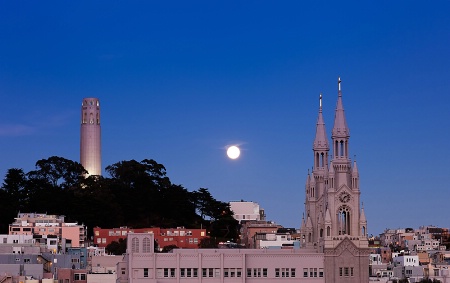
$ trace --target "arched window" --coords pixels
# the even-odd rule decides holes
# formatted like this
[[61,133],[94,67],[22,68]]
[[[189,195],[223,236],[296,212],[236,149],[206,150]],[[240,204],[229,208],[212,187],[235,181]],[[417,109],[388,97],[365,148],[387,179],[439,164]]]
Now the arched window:
[[341,157],[344,156],[344,143],[341,139],[340,144],[340,155]]
[[135,238],[132,238],[132,245],[131,247],[132,253],[138,253],[139,251],[139,241],[137,237],[133,237]]
[[319,167],[320,166],[319,161],[319,153],[316,153],[315,158],[315,167]]
[[90,124],[94,124],[93,113],[90,113]]
[[312,235],[310,232],[308,235],[308,242],[312,242]]
[[151,242],[149,238],[147,237],[146,236],[143,240],[143,253],[149,253],[153,252],[151,250]]
[[361,235],[361,236],[365,236],[366,234],[366,230],[365,226],[362,226]]
[[322,152],[320,156],[320,167],[324,167],[324,153]]
[[350,211],[349,207],[344,205],[339,210],[337,214],[338,223],[338,234],[341,235],[350,235],[350,222],[351,220],[350,215]]
[[323,237],[323,229],[320,229],[320,237]]
[[335,147],[334,151],[335,157],[338,157],[339,156],[338,147],[338,141],[335,141]]
[[99,113],[97,113],[96,116],[96,120],[97,124],[100,124]]
[[327,226],[327,237],[329,237],[331,233],[331,231],[330,226]]

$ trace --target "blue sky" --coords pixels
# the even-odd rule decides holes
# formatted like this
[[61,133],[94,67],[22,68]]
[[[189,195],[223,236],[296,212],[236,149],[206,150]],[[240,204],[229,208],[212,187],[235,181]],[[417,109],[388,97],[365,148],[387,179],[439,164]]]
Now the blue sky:
[[[80,106],[83,97],[97,97],[101,100],[103,167],[122,160],[151,158],[165,165],[171,180],[191,190],[206,187],[221,201],[240,200],[256,201],[265,209],[269,219],[288,227],[299,227],[304,207],[304,187],[307,171],[312,165],[312,146],[318,109],[318,95],[323,92],[324,117],[329,137],[332,126],[337,95],[337,76],[342,78],[343,100],[351,135],[350,154],[356,157],[360,173],[362,196],[369,224],[369,233],[378,234],[385,228],[414,227],[421,225],[450,226],[446,211],[450,197],[449,139],[450,135],[450,1],[349,1],[16,1],[0,1],[0,96],[2,108],[0,112],[0,174],[2,178],[9,168],[33,169],[37,160],[55,155],[79,161]],[[238,143],[243,151],[239,160],[226,159],[225,146]]]

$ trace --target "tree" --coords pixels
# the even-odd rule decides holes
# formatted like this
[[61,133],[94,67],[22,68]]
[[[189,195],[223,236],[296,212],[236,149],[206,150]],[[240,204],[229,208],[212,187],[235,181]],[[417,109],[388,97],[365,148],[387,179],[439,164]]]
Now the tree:
[[118,241],[113,241],[109,244],[106,246],[105,250],[109,253],[115,255],[121,255],[125,253],[126,253],[127,241],[126,237],[125,239],[120,238]]
[[42,180],[46,180],[50,185],[54,187],[58,187],[62,189],[66,189],[78,187],[84,178],[83,176],[89,173],[83,168],[83,166],[79,163],[61,157],[53,156],[51,158],[38,160],[36,163],[36,168],[37,170],[29,172],[29,176],[35,179]]

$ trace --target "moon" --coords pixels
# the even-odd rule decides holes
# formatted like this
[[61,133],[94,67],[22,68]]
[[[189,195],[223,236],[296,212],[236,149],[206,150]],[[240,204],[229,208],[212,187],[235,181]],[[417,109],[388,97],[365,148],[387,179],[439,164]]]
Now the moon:
[[227,152],[227,156],[231,159],[237,159],[240,155],[240,149],[236,146],[233,145],[233,146],[228,147]]

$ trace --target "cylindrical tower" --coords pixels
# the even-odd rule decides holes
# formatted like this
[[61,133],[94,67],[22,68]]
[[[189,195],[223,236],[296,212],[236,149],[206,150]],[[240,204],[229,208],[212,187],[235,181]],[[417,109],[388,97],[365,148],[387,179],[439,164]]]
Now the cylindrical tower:
[[81,124],[80,147],[80,161],[83,166],[88,172],[89,175],[101,175],[102,170],[101,163],[101,138],[100,115],[100,106],[98,98],[84,98],[82,102],[81,115]]

